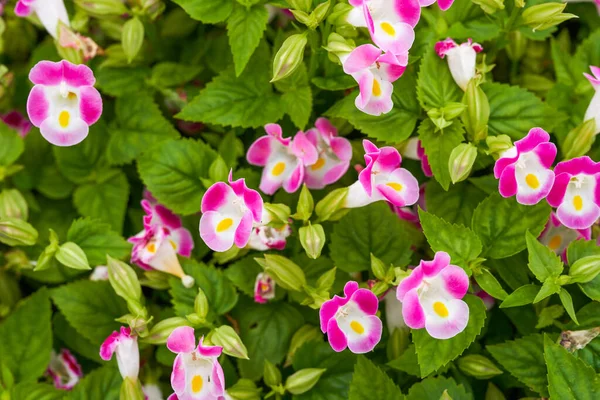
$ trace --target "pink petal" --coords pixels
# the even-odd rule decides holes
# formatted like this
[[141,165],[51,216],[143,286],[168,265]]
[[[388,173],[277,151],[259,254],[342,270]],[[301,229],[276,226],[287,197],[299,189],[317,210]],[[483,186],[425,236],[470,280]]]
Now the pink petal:
[[554,171],[556,175],[558,175],[564,172],[572,175],[576,175],[582,173],[586,174],[593,175],[600,172],[600,164],[593,161],[590,157],[586,156],[575,158],[568,161],[564,161],[557,164]]
[[445,11],[449,9],[452,5],[454,1],[455,0],[438,0],[438,5],[442,11]]
[[[171,376],[171,385],[173,389],[177,394],[182,395],[185,391],[186,386],[185,371],[185,367],[183,359],[182,354],[178,354],[174,361],[173,368]],[[175,400],[177,397],[175,394]]]
[[592,226],[600,217],[600,206],[594,205],[588,212],[580,214],[575,215],[570,213],[565,205],[560,205],[557,209],[557,215],[562,224],[571,229],[586,229]]
[[181,227],[183,228],[178,228],[171,231],[170,236],[177,245],[177,251],[179,255],[186,257],[190,257],[194,247],[194,243],[193,238],[191,234],[188,229]]
[[[548,203],[553,207],[558,207],[562,204],[571,176],[567,173],[562,173],[556,175],[552,188],[547,197]],[[556,168],[554,172],[556,173]]]
[[352,157],[352,146],[349,140],[345,138],[339,137],[335,137],[331,139],[330,144],[331,148],[334,153],[340,160],[345,161],[350,161]]
[[91,86],[95,85],[95,78],[93,72],[90,68],[83,64],[74,64],[66,60],[61,60],[63,77],[67,84],[72,87]]
[[221,215],[215,211],[208,211],[203,213],[200,222],[200,236],[209,248],[214,251],[221,252],[228,250],[234,245],[234,235],[218,235],[216,232],[216,226],[221,220]]
[[248,243],[250,236],[252,232],[253,221],[252,212],[247,211],[242,218],[235,232],[234,242],[236,246],[240,248],[244,248]]
[[551,167],[556,157],[557,151],[556,145],[553,143],[548,142],[537,145],[533,151],[538,157],[542,165],[547,168]]
[[196,341],[193,328],[188,326],[176,327],[168,337],[166,345],[169,350],[175,353],[189,353],[193,351],[196,346],[195,343]]
[[423,276],[422,267],[418,266],[412,270],[409,276],[402,280],[400,284],[397,288],[396,296],[399,301],[404,302],[404,299],[407,293],[413,290],[419,288],[423,281]]
[[299,131],[293,139],[291,147],[293,154],[301,160],[305,166],[311,165],[317,162],[318,158],[318,153],[316,147],[311,143],[303,132]]
[[15,7],[14,11],[17,16],[21,17],[25,17],[30,16],[33,10],[32,7],[22,0],[19,0],[15,6]]
[[358,96],[355,102],[356,107],[365,113],[374,116],[378,116],[389,113],[393,108],[392,94],[393,90],[393,85],[389,82],[385,81],[381,81],[380,84],[382,90],[382,94],[379,98],[371,97],[367,104],[361,105],[361,100]]
[[51,86],[59,85],[63,78],[63,66],[61,62],[40,61],[30,70],[29,77],[30,81],[37,85],[38,84],[46,85]]
[[424,311],[419,301],[417,290],[413,289],[405,294],[404,299],[402,302],[402,315],[405,322],[407,326],[413,329],[420,329],[424,327],[426,322],[425,315]]
[[115,331],[109,335],[102,344],[100,348],[100,356],[104,361],[109,361],[114,353],[119,342],[120,336],[120,332]]
[[201,212],[204,213],[210,211],[216,211],[225,205],[230,203],[236,197],[235,194],[230,186],[223,182],[217,182],[210,187],[203,196],[201,204]]
[[248,150],[247,155],[247,160],[249,164],[259,166],[265,166],[271,153],[271,140],[274,140],[269,136],[264,136],[259,138],[254,142],[252,144]]
[[214,361],[211,375],[212,381],[211,395],[215,398],[220,399],[224,399],[225,389],[225,382],[224,373],[222,368],[217,359]]
[[245,204],[250,210],[252,214],[254,221],[258,222],[262,220],[263,204],[263,199],[257,191],[250,189],[246,188],[243,195]]
[[322,117],[319,117],[316,121],[314,126],[318,129],[321,134],[327,137],[332,137],[337,136],[338,132],[336,127],[327,119]]
[[293,171],[289,178],[284,181],[282,186],[285,191],[289,193],[293,193],[297,191],[303,183],[305,171],[305,167],[303,166],[301,161],[299,161],[297,166]]
[[454,299],[450,301],[453,312],[449,317],[441,321],[428,318],[425,323],[425,327],[427,331],[433,338],[440,339],[448,339],[455,336],[466,328],[469,318],[469,308],[467,304],[461,300]]
[[44,87],[39,85],[35,85],[32,89],[29,95],[27,102],[27,112],[30,120],[33,125],[39,128],[43,122],[48,118],[50,105],[46,97]]
[[98,121],[102,113],[103,106],[102,99],[100,94],[94,87],[90,86],[84,86],[80,88],[80,111],[81,117],[87,125],[91,125]]
[[[419,198],[419,187],[418,182],[414,176],[407,170],[402,168],[399,168],[390,174],[389,182],[377,185],[377,190],[392,204],[398,207],[410,206],[416,203]],[[400,184],[402,188],[399,192],[388,184]]]
[[400,78],[403,74],[407,67],[401,63],[397,56],[391,53],[386,53],[378,59],[379,65],[379,71],[385,81],[394,82]]
[[448,253],[441,251],[435,253],[433,260],[429,261],[422,260],[419,266],[422,268],[424,277],[433,277],[437,275],[445,268],[449,266],[451,261],[450,257]]
[[365,314],[371,315],[375,315],[378,309],[379,301],[377,297],[374,293],[367,289],[362,288],[355,291],[351,296],[350,301],[354,302]]
[[265,168],[262,173],[261,181],[259,187],[262,192],[268,195],[272,195],[282,186],[282,182],[279,180],[272,180],[270,176],[269,171]]
[[555,175],[551,170],[547,170],[543,176],[537,176],[541,182],[540,187],[536,191],[532,193],[522,193],[521,191],[517,192],[516,200],[521,204],[528,205],[534,205],[536,204],[547,196],[552,188],[553,184],[555,180]]
[[454,298],[461,299],[465,296],[469,288],[469,279],[465,271],[461,268],[457,266],[453,265],[449,265],[442,269],[440,273],[441,279],[443,280],[445,289],[451,294]]
[[364,324],[368,327],[363,335],[356,339],[351,337],[347,338],[349,350],[356,354],[363,354],[372,351],[379,342],[380,342],[382,334],[382,322],[376,315],[364,317],[363,322],[369,321]]
[[435,45],[435,50],[439,57],[443,59],[449,50],[453,48],[458,47],[457,46],[456,42],[449,38],[445,39],[447,40],[437,42]]
[[204,337],[202,337],[199,342],[197,349],[198,353],[204,357],[219,357],[222,353],[223,348],[220,346],[212,346],[204,345],[203,343]]
[[351,75],[364,70],[368,68],[375,63],[381,54],[381,50],[375,46],[370,44],[366,44],[357,47],[353,50],[343,64],[344,73]]
[[349,161],[347,161],[334,166],[328,171],[324,175],[322,183],[323,185],[321,188],[327,185],[337,182],[347,171],[349,167]]
[[513,164],[504,169],[500,178],[499,185],[499,192],[503,197],[507,198],[513,196],[517,193],[518,189],[518,183],[517,185],[515,165]]
[[346,335],[343,332],[339,327],[337,322],[334,317],[328,321],[327,329],[326,329],[328,340],[332,347],[334,351],[339,352],[343,351],[347,347],[348,343]]
[[521,153],[528,152],[534,150],[536,146],[542,143],[549,142],[550,138],[549,134],[541,128],[532,128],[524,138],[515,142],[514,144],[520,154]]
[[399,16],[402,21],[408,24],[412,27],[416,26],[420,19],[421,11],[421,6],[418,0],[394,0],[394,4],[396,12]]
[[394,171],[401,166],[402,157],[396,148],[391,147],[385,146],[387,147],[382,147],[376,161],[374,169],[380,172],[386,173],[390,173]]
[[356,74],[355,78],[359,85],[359,94],[356,99],[355,103],[357,107],[362,110],[366,107],[370,100],[372,95],[373,89],[373,81],[374,77],[370,71],[366,70],[366,71]]

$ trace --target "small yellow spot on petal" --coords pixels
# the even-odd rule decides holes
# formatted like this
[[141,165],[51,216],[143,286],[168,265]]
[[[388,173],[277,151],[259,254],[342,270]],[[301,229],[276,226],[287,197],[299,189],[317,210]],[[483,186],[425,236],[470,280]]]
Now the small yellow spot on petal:
[[400,191],[404,188],[403,187],[401,184],[394,182],[390,182],[392,183],[387,183],[386,185],[399,192]]
[[171,244],[172,248],[176,250],[177,249],[177,245],[173,240],[169,240],[170,244]]
[[260,289],[263,291],[267,291],[269,289],[269,285],[266,283],[261,283],[260,285]]
[[526,182],[529,187],[533,189],[537,189],[540,185],[540,183],[537,177],[533,174],[528,174],[525,179]]
[[325,164],[325,160],[323,158],[319,158],[316,163],[311,166],[310,168],[314,171],[321,169]]
[[447,307],[441,302],[435,302],[433,305],[433,309],[435,313],[439,316],[444,318],[448,317],[449,313]]
[[356,321],[351,321],[350,326],[352,330],[358,334],[363,334],[365,330],[363,326],[363,325]]
[[73,92],[69,92],[67,96],[69,100],[75,100],[77,99],[77,95]]
[[382,92],[380,84],[375,78],[373,81],[373,83],[372,94],[375,96],[381,96]]
[[223,232],[230,228],[233,224],[233,220],[230,218],[226,218],[222,220],[221,220],[217,226],[216,229],[217,232]]
[[193,393],[198,393],[202,390],[203,384],[203,378],[199,375],[195,375],[192,379],[191,384],[191,388]]
[[391,24],[387,22],[384,22],[380,24],[382,30],[386,33],[391,36],[393,36],[397,33],[396,32],[394,28]]
[[58,121],[60,126],[63,128],[65,128],[69,125],[70,119],[70,115],[68,111],[62,111],[59,115]]
[[156,251],[156,247],[154,243],[152,243],[147,246],[147,250],[151,253],[154,253]]
[[556,235],[549,241],[548,246],[550,249],[554,250],[558,249],[562,242],[562,238],[560,235]]
[[583,201],[581,197],[582,196],[577,195],[573,197],[573,205],[576,211],[581,211],[583,207]]
[[281,175],[284,171],[286,166],[284,162],[278,162],[273,168],[271,172],[273,176],[277,176]]

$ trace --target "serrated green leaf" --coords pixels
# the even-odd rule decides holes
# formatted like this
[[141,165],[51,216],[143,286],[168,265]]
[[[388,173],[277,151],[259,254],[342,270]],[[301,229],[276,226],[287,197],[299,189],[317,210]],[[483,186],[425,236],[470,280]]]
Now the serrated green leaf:
[[[427,183],[427,189],[425,192],[425,199],[427,206],[427,211],[441,217],[447,222],[455,224],[459,224],[470,227],[473,213],[478,204],[486,198],[485,192],[468,182],[463,182],[453,185],[452,184],[446,192],[436,181],[431,181]],[[493,189],[497,191],[497,186]],[[497,182],[494,180],[496,186]]]
[[533,301],[533,305],[548,297],[552,295],[560,292],[561,286],[554,281],[554,279],[547,279],[543,284]]
[[123,380],[120,375],[118,370],[112,366],[106,366],[96,369],[84,377],[67,396],[65,400],[85,400],[108,399],[118,399],[121,384]]
[[17,132],[8,127],[3,121],[0,121],[0,142],[3,144],[0,148],[0,165],[5,166],[13,164],[20,156],[23,152],[25,147],[24,142]]
[[373,398],[381,400],[399,400],[404,399],[404,396],[391,378],[371,361],[363,356],[359,356],[354,368],[354,374],[350,385],[349,400],[361,400],[369,398]]
[[212,24],[224,21],[229,17],[233,9],[234,0],[174,0],[174,2],[181,6],[191,17],[204,23],[208,23]]
[[229,38],[229,42],[233,56],[235,67],[236,76],[240,76],[244,70],[252,55],[258,46],[265,30],[266,30],[269,15],[266,8],[262,5],[258,5],[250,7],[245,7],[239,4],[236,4],[232,13],[227,21],[227,29]]
[[420,368],[418,362],[418,357],[416,353],[415,346],[414,344],[410,344],[402,354],[400,357],[386,364],[388,366],[394,369],[405,372],[416,377],[420,378],[421,376]]
[[587,70],[587,66],[593,65],[594,66],[600,65],[600,29],[597,29],[586,38],[579,46],[575,54],[575,58],[579,64],[577,64],[584,66]]
[[243,293],[249,296],[254,296],[254,287],[256,278],[259,273],[263,272],[262,268],[258,265],[254,259],[255,255],[249,255],[229,265],[224,272],[225,276]]
[[130,254],[132,245],[126,241],[123,237],[111,229],[109,224],[96,219],[86,218],[74,220],[67,234],[67,240],[78,244],[84,251],[91,265],[104,265],[106,262],[106,255],[119,259],[123,259]]
[[80,334],[69,324],[64,315],[59,312],[56,312],[53,317],[52,321],[53,331],[57,342],[66,344],[69,349],[88,359],[101,363],[103,362],[99,355],[99,347]]
[[487,293],[493,297],[500,300],[504,300],[508,295],[501,285],[491,272],[487,268],[482,268],[480,273],[474,275],[475,280],[480,287]]
[[533,284],[527,284],[517,289],[512,293],[506,297],[502,303],[501,302],[500,308],[505,308],[516,307],[528,304],[532,304],[536,296],[539,292],[541,288],[537,285]]
[[563,264],[560,258],[549,248],[537,240],[538,239],[529,232],[526,232],[526,240],[529,257],[529,268],[540,282],[544,282],[549,278],[559,276],[563,270]]
[[575,323],[578,324],[578,320],[574,309],[573,302],[572,298],[570,294],[565,288],[561,288],[559,295],[561,302],[566,310],[568,314]]
[[102,92],[111,96],[117,97],[134,94],[138,94],[147,90],[146,80],[150,74],[150,69],[146,67],[124,68],[112,68],[104,67],[96,71],[97,85]]
[[422,106],[425,110],[429,110],[433,108],[442,108],[452,102],[460,102],[463,94],[460,88],[455,82],[448,67],[447,61],[440,58],[434,50],[434,46],[429,46],[427,51],[423,57],[418,77],[418,82],[417,95]]
[[21,400],[55,400],[64,399],[65,392],[54,387],[53,385],[45,383],[29,382],[22,382],[13,387],[10,391],[10,396],[9,398]]
[[439,377],[434,378],[430,377],[413,385],[410,389],[406,397],[406,400],[440,400],[445,390],[453,400],[472,400],[473,396],[469,393],[467,391],[463,385],[457,384],[455,380],[451,378]]
[[470,313],[468,324],[464,331],[449,339],[445,340],[434,339],[427,333],[425,329],[413,330],[413,341],[415,344],[421,372],[421,376],[425,377],[442,367],[462,354],[467,349],[480,333],[484,325],[486,316],[486,308],[481,299],[472,295],[466,295],[463,300],[468,304]]
[[559,318],[564,314],[565,310],[563,306],[555,304],[544,308],[539,314],[538,321],[536,325],[536,329],[541,329],[547,327],[551,325]]

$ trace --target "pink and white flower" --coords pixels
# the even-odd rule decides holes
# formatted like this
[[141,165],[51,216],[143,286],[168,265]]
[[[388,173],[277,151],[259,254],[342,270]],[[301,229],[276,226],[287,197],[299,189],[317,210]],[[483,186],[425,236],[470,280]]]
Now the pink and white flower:
[[483,302],[485,306],[488,311],[492,309],[495,304],[495,298],[493,297],[482,289],[477,284],[473,283],[472,288],[474,295],[482,299]]
[[200,220],[200,235],[209,248],[215,251],[222,252],[228,250],[234,245],[240,248],[244,248],[250,240],[254,224],[260,224],[263,212],[263,201],[258,192],[247,187],[243,178],[233,181],[231,171],[229,177],[229,185],[223,182],[217,182],[208,189],[203,198],[201,206],[202,216]]
[[476,54],[483,51],[483,47],[477,43],[473,43],[471,39],[466,42],[459,45],[448,37],[447,39],[436,43],[435,50],[439,57],[443,58],[447,57],[449,68],[453,78],[460,88],[465,91],[470,80],[475,76],[476,70]]
[[427,156],[421,142],[419,138],[413,137],[408,140],[405,145],[401,153],[403,157],[422,162],[421,163],[421,167],[423,172],[426,177],[432,177],[433,175]]
[[68,349],[62,348],[59,354],[52,350],[51,359],[46,373],[52,378],[54,385],[57,389],[70,390],[76,385],[83,376],[82,369],[77,360]]
[[[39,127],[43,137],[52,144],[59,146],[71,146],[79,143],[87,137],[90,125],[94,124],[100,117],[102,112],[102,100],[98,91],[93,87],[95,80],[92,70],[84,65],[76,65],[64,60],[59,62],[41,61],[32,68],[29,74],[29,78],[35,85],[30,92],[27,102],[27,110],[30,121],[34,126]],[[43,4],[41,0],[35,1]]]
[[396,295],[396,289],[392,288],[386,292],[383,300],[385,307],[385,317],[386,325],[390,334],[397,329],[403,329],[407,327],[406,323],[404,321],[402,313],[402,303],[397,300]]
[[318,159],[318,153],[316,148],[302,131],[298,132],[293,139],[289,138],[283,138],[281,126],[277,124],[266,124],[265,129],[267,135],[260,137],[249,148],[247,154],[247,160],[251,165],[264,166],[259,189],[266,194],[273,195],[281,186],[287,193],[292,193],[298,190],[304,181],[305,177],[305,167],[315,164]]
[[247,245],[248,248],[259,251],[277,250],[281,250],[285,249],[287,242],[287,237],[291,236],[292,230],[290,224],[286,224],[281,226],[271,226],[272,216],[267,210],[263,208],[262,215],[262,219],[260,224],[255,223]]
[[[438,5],[441,10],[444,11],[448,10],[452,5],[454,1],[455,0],[437,0]],[[423,7],[427,7],[431,5],[437,1],[435,0],[419,0],[420,6]]]
[[313,189],[320,189],[339,180],[347,172],[352,156],[352,147],[349,141],[342,137],[337,136],[338,133],[336,128],[330,121],[325,118],[318,118],[315,123],[315,127],[306,132],[307,139],[316,147],[318,154],[318,158],[316,162],[306,168],[305,181],[308,188]]
[[129,378],[136,382],[139,374],[139,367],[140,363],[138,342],[137,341],[137,336],[131,334],[131,328],[120,327],[120,332],[114,331],[103,343],[100,348],[100,356],[103,360],[107,361],[111,360],[112,356],[116,353],[117,361],[120,373],[123,378]]
[[60,21],[67,26],[71,25],[69,19],[63,0],[18,0],[14,10],[16,15],[20,17],[26,17],[34,13],[35,13],[46,30],[51,35],[56,39],[58,35],[58,26]]
[[[590,81],[595,91],[595,93],[589,106],[584,117],[584,121],[595,119],[595,134],[600,133],[600,67],[590,66],[593,75],[585,73],[586,78]],[[599,1],[599,11],[600,9],[600,0]]]
[[444,252],[437,252],[433,261],[421,261],[419,266],[414,269],[411,274],[400,283],[397,290],[397,297],[403,304],[403,315],[405,323],[412,329],[418,329],[425,328],[430,335],[437,339],[447,339],[453,337],[464,330],[467,325],[469,317],[469,307],[462,299],[467,293],[469,286],[469,278],[463,269],[450,263],[450,256]]
[[167,348],[177,355],[174,362],[171,378],[171,384],[175,393],[169,397],[169,400],[203,400],[220,399],[225,393],[225,382],[223,370],[217,359],[222,354],[222,347],[216,346],[203,346],[203,337],[196,348],[194,330],[190,327],[184,326],[175,329],[167,339]]
[[382,54],[381,50],[371,44],[366,44],[356,47],[350,54],[339,57],[343,65],[343,69],[345,73],[350,75],[358,82],[359,86],[360,92],[355,101],[356,107],[360,110],[370,115],[378,116],[390,112],[393,107],[392,95],[393,91],[393,82],[400,78],[405,71],[408,60],[408,55],[400,57],[396,56],[391,53]]
[[320,311],[320,326],[323,333],[327,333],[329,343],[336,352],[342,352],[347,346],[352,353],[360,354],[371,351],[379,343],[382,333],[382,322],[376,315],[379,303],[377,296],[367,289],[359,289],[358,282],[350,281],[344,287],[344,297],[336,296],[322,304]]
[[550,135],[541,128],[534,128],[522,139],[515,142],[513,147],[501,154],[494,167],[494,177],[499,180],[499,192],[504,197],[516,196],[517,201],[521,204],[530,205],[536,204],[550,193],[555,180],[555,174],[550,168],[555,159],[557,152],[556,146],[550,142]]
[[540,235],[538,239],[540,242],[550,248],[566,262],[566,252],[569,244],[578,239],[591,240],[591,227],[584,229],[570,229],[562,224],[554,212],[553,211],[545,228]]
[[14,110],[4,114],[0,114],[0,120],[4,122],[7,126],[17,131],[22,138],[25,138],[31,129],[32,125],[26,117],[18,111]]
[[275,297],[275,281],[266,273],[259,273],[256,278],[254,290],[254,301],[261,304],[264,304]]
[[415,204],[419,198],[419,186],[417,180],[408,170],[400,168],[402,159],[398,151],[392,147],[384,147],[380,149],[368,140],[363,140],[363,146],[365,150],[365,157],[366,167],[360,172],[358,181],[350,186],[346,199],[345,208],[358,208],[377,201],[384,200],[399,208]]
[[556,215],[559,221],[569,229],[586,229],[592,226],[600,216],[600,164],[585,156],[558,163],[554,171],[556,176],[554,184],[547,200],[550,205],[557,208]]

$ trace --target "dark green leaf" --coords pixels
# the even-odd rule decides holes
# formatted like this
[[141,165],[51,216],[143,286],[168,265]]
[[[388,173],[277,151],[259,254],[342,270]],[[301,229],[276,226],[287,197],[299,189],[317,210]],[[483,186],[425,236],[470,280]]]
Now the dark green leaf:
[[234,60],[236,76],[240,76],[244,70],[252,55],[258,46],[265,30],[267,26],[269,15],[266,9],[263,5],[258,5],[251,7],[245,7],[239,4],[236,4],[232,13],[227,22],[227,27],[230,45]]
[[559,276],[563,270],[563,264],[560,258],[549,248],[540,242],[530,232],[526,232],[526,240],[529,257],[529,268],[540,282],[546,281],[546,279]]
[[473,396],[469,393],[467,391],[463,385],[457,384],[455,380],[451,378],[439,377],[435,378],[431,377],[413,385],[409,390],[406,400],[440,400],[445,390],[453,400],[472,400]]
[[224,21],[229,17],[232,11],[234,3],[234,0],[174,0],[174,2],[180,5],[191,17],[204,23],[212,23],[212,24]]
[[[485,199],[486,194],[474,185],[468,182],[463,182],[453,185],[452,184],[446,192],[436,181],[431,181],[427,183],[427,189],[425,192],[425,199],[427,206],[427,211],[440,217],[450,223],[459,224],[470,227],[473,213],[478,204]],[[493,190],[497,190],[497,181],[494,180],[496,186]]]
[[91,265],[104,265],[106,262],[106,254],[119,259],[123,259],[129,255],[131,251],[131,245],[121,236],[112,230],[110,225],[99,220],[87,218],[83,219],[78,219],[73,222],[67,234],[67,241],[73,242],[83,249]]
[[463,94],[460,88],[455,82],[448,67],[447,61],[440,58],[434,50],[434,46],[429,46],[428,50],[423,57],[418,77],[418,85],[417,94],[422,107],[428,110],[435,108],[442,108],[449,103],[454,102],[460,102]]
[[400,400],[405,398],[400,390],[389,376],[375,365],[372,361],[363,356],[359,356],[354,368],[354,374],[350,385],[349,400],[361,400],[371,398],[382,400]]
[[69,400],[85,400],[118,399],[122,379],[117,368],[110,366],[104,366],[93,371],[85,376],[83,380],[79,382],[73,390],[69,394],[66,399]]

